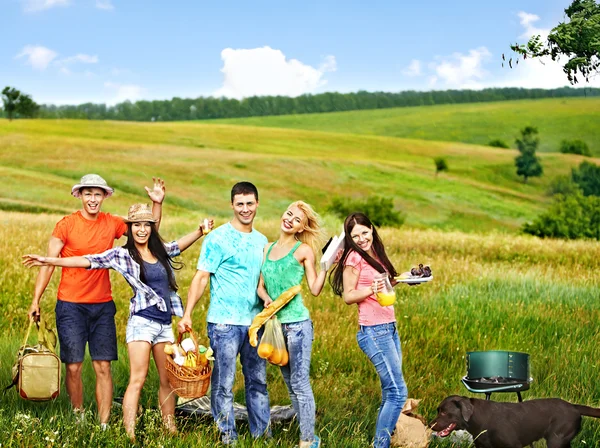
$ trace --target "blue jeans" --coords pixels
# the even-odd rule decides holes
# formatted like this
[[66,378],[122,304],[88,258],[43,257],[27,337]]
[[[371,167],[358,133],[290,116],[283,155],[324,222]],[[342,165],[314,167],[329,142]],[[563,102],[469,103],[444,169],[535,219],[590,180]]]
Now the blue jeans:
[[208,334],[215,358],[213,370],[211,377],[211,406],[213,417],[223,437],[223,440],[232,441],[237,439],[233,406],[233,391],[236,369],[236,360],[239,353],[244,377],[246,405],[248,411],[250,431],[253,437],[258,437],[264,434],[270,435],[270,409],[266,378],[266,361],[258,356],[257,349],[250,345],[248,335],[249,326],[208,323]]
[[281,324],[289,356],[289,364],[280,368],[285,382],[287,386],[292,404],[298,418],[300,429],[300,440],[313,442],[314,438],[315,414],[315,402],[309,378],[312,344],[314,336],[312,320],[305,320],[300,322]]
[[389,323],[372,326],[361,326],[357,336],[357,340],[360,347],[374,365],[380,379],[382,390],[382,402],[378,414],[374,444],[374,448],[389,448],[391,435],[394,430],[402,409],[407,398],[408,391],[402,373],[402,356],[400,342],[395,323]]

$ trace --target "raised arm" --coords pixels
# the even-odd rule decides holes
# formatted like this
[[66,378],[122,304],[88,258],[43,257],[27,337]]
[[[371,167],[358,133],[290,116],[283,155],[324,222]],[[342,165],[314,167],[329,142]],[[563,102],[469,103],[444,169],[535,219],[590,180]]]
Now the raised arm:
[[[29,319],[39,320],[40,312],[40,308],[39,308],[42,296],[50,280],[54,270],[54,266],[47,266],[40,269],[35,283],[34,294],[28,313]],[[50,239],[48,246],[47,255],[51,257],[58,257],[64,245],[63,241],[56,237],[52,236]]]
[[153,188],[144,187],[149,197],[153,203],[152,212],[153,216],[156,221],[156,229],[159,230],[162,217],[162,204],[164,200],[165,194],[165,185],[164,181],[160,178],[153,178]]
[[54,267],[56,266],[72,268],[88,268],[91,266],[91,262],[87,258],[79,256],[62,258],[58,257],[51,257],[32,254],[27,254],[22,257],[24,265],[30,268],[35,266],[48,267]]
[[[184,236],[177,240],[177,243],[181,252],[182,252],[191,246],[195,242],[199,239],[205,234],[201,223],[198,228],[194,231]],[[214,223],[215,222],[211,219],[208,220],[209,231],[213,229]]]
[[202,270],[197,270],[190,285],[184,315],[177,325],[179,333],[183,333],[187,331],[188,328],[192,328],[192,320],[191,315],[195,306],[204,292],[208,283],[210,277],[210,273]]
[[298,248],[297,252],[301,262],[304,266],[306,279],[311,293],[314,296],[318,296],[321,292],[326,281],[327,271],[321,270],[317,275],[315,267],[315,256],[313,250],[307,244],[303,244]]

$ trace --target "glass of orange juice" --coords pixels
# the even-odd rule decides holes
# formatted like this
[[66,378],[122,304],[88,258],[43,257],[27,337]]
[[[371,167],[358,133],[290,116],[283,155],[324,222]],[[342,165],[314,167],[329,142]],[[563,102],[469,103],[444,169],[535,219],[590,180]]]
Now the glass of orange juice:
[[376,282],[383,282],[383,288],[377,291],[377,296],[376,294],[378,303],[382,306],[390,306],[394,304],[396,300],[395,292],[390,282],[388,275],[384,273],[385,274],[379,274],[375,279]]

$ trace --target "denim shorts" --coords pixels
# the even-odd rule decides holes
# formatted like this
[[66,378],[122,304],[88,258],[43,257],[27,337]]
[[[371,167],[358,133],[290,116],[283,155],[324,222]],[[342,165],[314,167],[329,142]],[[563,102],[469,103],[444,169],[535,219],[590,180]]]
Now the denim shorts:
[[135,341],[145,341],[153,345],[160,343],[167,342],[171,343],[175,341],[173,330],[171,324],[164,324],[139,316],[134,315],[129,318],[126,329],[126,344]]
[[62,362],[69,364],[83,362],[85,354],[86,344],[88,344],[91,358],[97,361],[110,361],[118,359],[116,328],[114,318],[116,311],[116,307],[113,301],[103,303],[83,304],[58,300],[55,309],[57,329],[60,345],[60,357]]

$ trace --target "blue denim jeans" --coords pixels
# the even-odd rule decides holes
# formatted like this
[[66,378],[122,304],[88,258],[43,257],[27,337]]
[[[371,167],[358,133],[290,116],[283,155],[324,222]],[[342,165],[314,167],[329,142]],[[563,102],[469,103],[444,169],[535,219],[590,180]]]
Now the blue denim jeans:
[[312,344],[314,336],[313,325],[311,320],[285,324],[281,324],[289,356],[289,364],[280,368],[289,392],[293,407],[296,412],[300,428],[300,440],[305,441],[314,441],[315,415],[315,402],[309,378]]
[[378,414],[374,444],[374,448],[389,448],[391,436],[407,397],[407,389],[402,372],[402,356],[399,338],[395,322],[373,326],[361,326],[357,336],[357,340],[360,347],[374,365],[380,379],[382,391],[382,402]]
[[222,435],[223,440],[230,442],[237,439],[233,406],[233,391],[236,369],[236,360],[239,353],[244,377],[246,406],[248,411],[250,431],[253,437],[259,437],[265,434],[270,436],[270,409],[266,378],[266,361],[258,356],[257,349],[250,345],[248,335],[249,326],[208,323],[208,334],[215,358],[211,380],[211,406],[213,417]]

